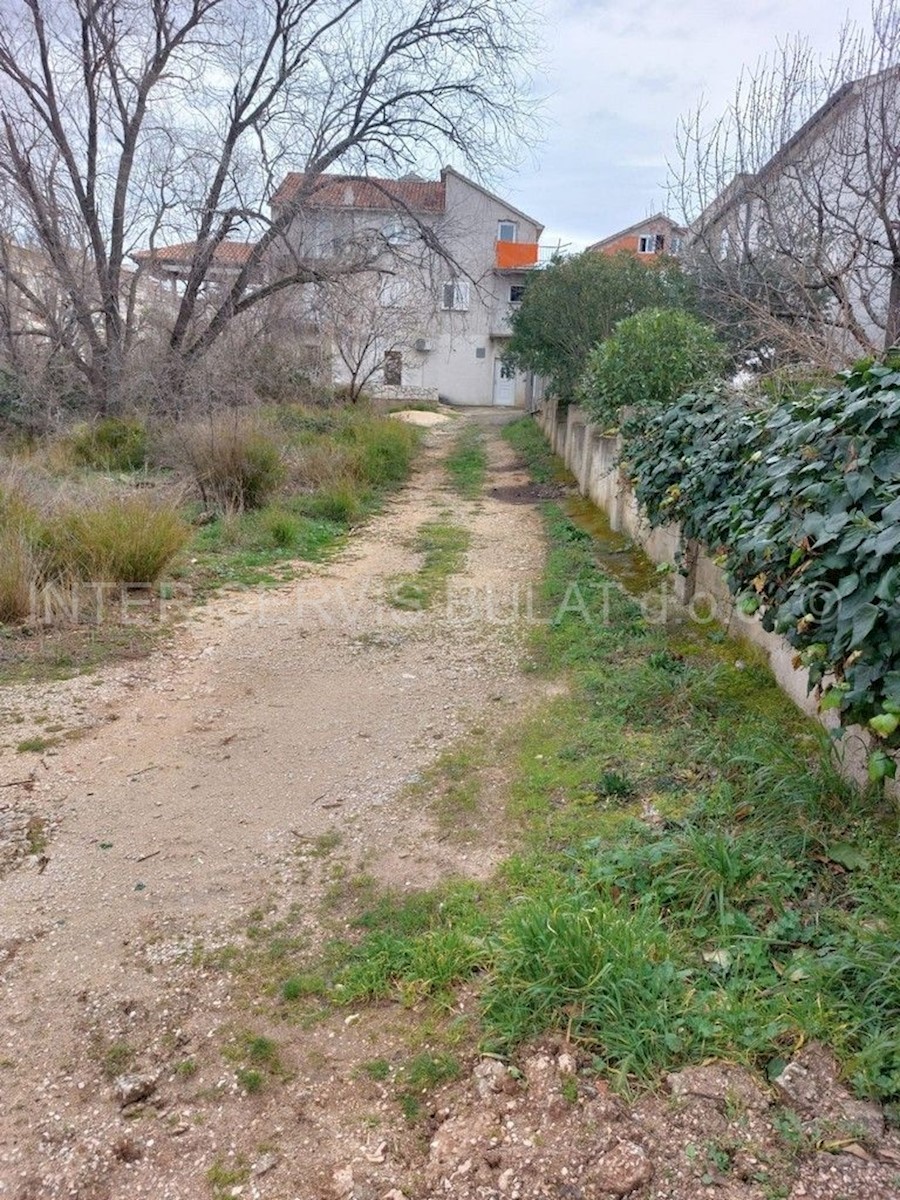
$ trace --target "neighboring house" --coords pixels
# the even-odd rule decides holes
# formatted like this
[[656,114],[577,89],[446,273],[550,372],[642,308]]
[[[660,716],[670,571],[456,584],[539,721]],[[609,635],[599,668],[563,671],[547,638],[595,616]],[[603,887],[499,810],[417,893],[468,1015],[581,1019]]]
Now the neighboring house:
[[[360,303],[355,320],[366,323],[366,297],[376,296],[375,304],[396,314],[394,320],[373,312],[371,324],[386,332],[367,348],[369,377],[374,384],[424,391],[461,405],[532,406],[540,380],[507,371],[502,359],[510,333],[509,316],[521,299],[528,273],[538,267],[541,223],[448,166],[435,181],[412,176],[394,180],[324,175],[313,181],[298,173],[289,173],[272,198],[273,218],[278,219],[285,205],[297,206],[286,237],[290,254],[300,261],[338,263],[369,251],[371,258],[370,276],[378,287],[359,287]],[[328,304],[306,287],[298,318],[314,312],[325,337],[329,336]],[[346,329],[346,303],[336,309],[330,322],[335,339]],[[336,380],[347,381],[346,355],[334,353]]]
[[862,354],[878,354],[900,340],[900,68],[893,67],[843,84],[758,169],[738,171],[693,221],[686,242],[691,257],[704,268],[712,288],[741,299],[758,320],[780,330],[795,354],[812,354],[814,344],[834,365]]
[[654,256],[664,254],[677,257],[682,251],[686,230],[662,213],[658,213],[625,229],[611,235],[587,247],[588,252],[611,255],[624,251],[632,252],[639,257],[650,259]]
[[[198,243],[188,242],[133,252],[130,257],[151,276],[168,284],[172,294],[177,295],[179,286],[188,279]],[[248,260],[254,248],[254,243],[224,240],[214,250],[211,265],[206,275],[205,286],[211,289],[229,284]]]

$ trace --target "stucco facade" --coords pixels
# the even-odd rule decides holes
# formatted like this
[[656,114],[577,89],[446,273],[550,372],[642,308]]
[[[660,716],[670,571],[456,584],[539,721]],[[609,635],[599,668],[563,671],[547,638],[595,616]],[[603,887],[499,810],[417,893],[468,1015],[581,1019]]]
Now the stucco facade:
[[649,260],[661,254],[676,256],[680,254],[686,230],[662,213],[658,213],[623,230],[617,232],[587,247],[589,252],[613,255],[624,251]]
[[[390,383],[437,393],[452,404],[530,407],[537,387],[532,377],[519,374],[508,376],[502,365],[503,350],[510,335],[509,317],[531,270],[536,268],[542,224],[452,169],[444,168],[439,181],[407,180],[367,182],[333,177],[297,212],[287,236],[295,253],[302,258],[335,256],[376,237],[384,244],[375,272],[383,277],[384,308],[395,309],[399,324],[382,320],[391,313],[371,313],[373,326],[383,326],[387,332],[367,347],[372,384]],[[324,336],[328,337],[328,312],[317,300],[316,288],[309,288],[305,297],[306,316],[315,311]],[[334,354],[334,378],[339,383],[348,373],[338,354]],[[290,195],[291,176],[274,196],[274,208]],[[347,331],[331,320],[333,338]],[[390,372],[383,371],[386,355],[392,360]],[[361,310],[356,318],[364,322],[367,315]]]

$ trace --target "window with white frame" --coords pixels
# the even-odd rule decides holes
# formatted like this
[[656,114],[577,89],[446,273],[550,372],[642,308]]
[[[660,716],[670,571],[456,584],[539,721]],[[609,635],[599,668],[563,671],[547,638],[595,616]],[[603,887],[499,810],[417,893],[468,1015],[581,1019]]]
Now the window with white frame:
[[469,281],[456,279],[444,282],[442,286],[441,308],[446,311],[467,311],[469,307]]
[[670,245],[672,254],[677,255],[682,250],[682,237],[673,234]]
[[503,242],[517,242],[518,226],[516,222],[509,220],[501,220],[498,224],[498,233],[497,240]]
[[520,304],[523,298],[525,290],[525,286],[520,284],[511,284],[509,287],[509,302],[512,304]]
[[661,240],[661,236],[656,234],[648,234],[639,236],[639,246],[638,244],[639,253],[656,253],[658,249],[662,248],[660,244]]

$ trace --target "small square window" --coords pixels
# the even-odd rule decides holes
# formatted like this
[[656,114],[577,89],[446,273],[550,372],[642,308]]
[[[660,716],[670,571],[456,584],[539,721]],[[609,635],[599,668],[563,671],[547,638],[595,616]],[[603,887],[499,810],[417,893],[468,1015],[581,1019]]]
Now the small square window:
[[517,223],[513,221],[500,221],[498,224],[498,241],[505,242],[516,242],[518,229]]
[[656,253],[657,249],[661,249],[659,235],[653,234],[639,236],[639,253]]
[[478,347],[475,351],[475,355],[476,359],[486,359],[486,351],[484,347]]
[[523,300],[525,289],[525,285],[510,285],[509,290],[509,302],[512,304],[519,304]]

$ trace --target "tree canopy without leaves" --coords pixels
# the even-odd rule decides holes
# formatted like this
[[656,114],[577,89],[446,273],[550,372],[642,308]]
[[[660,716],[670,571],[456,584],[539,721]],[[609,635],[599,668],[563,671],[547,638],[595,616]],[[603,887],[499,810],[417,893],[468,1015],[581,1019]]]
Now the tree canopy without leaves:
[[[483,175],[508,157],[522,124],[528,27],[495,0],[252,0],[7,0],[0,12],[0,198],[4,238],[0,277],[29,315],[29,333],[44,336],[71,361],[100,405],[114,401],[139,325],[140,272],[129,270],[129,255],[138,248],[185,242],[197,244],[166,335],[165,372],[173,383],[214,344],[234,318],[284,288],[371,267],[371,261],[306,261],[291,250],[284,231],[312,200],[323,172],[393,175],[452,155]],[[252,251],[216,293],[205,287],[217,249],[234,238],[252,243]],[[274,217],[265,202],[288,167],[304,171],[304,184]],[[54,286],[48,289],[22,264],[21,245],[36,251]],[[260,269],[273,259],[281,263],[277,274]]]
[[676,260],[656,256],[652,263],[644,263],[627,251],[613,256],[587,252],[557,261],[529,278],[522,302],[511,318],[512,334],[506,356],[512,366],[545,375],[552,393],[567,402],[572,398],[590,351],[597,343],[610,336],[617,322],[643,309],[679,307],[686,302],[689,290]]
[[834,366],[864,354],[879,355],[900,340],[900,9],[893,0],[876,6],[871,30],[847,24],[835,52],[824,59],[814,54],[806,38],[791,40],[755,69],[742,74],[727,112],[710,122],[701,105],[681,122],[671,185],[694,238],[688,266],[698,277],[703,303],[744,347]]

